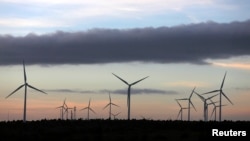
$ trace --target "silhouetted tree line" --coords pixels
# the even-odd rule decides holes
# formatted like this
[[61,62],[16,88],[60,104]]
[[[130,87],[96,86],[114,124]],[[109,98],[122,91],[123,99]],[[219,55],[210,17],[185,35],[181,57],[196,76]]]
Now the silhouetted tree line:
[[175,140],[196,141],[203,140],[208,138],[212,138],[211,135],[212,129],[216,128],[220,130],[229,130],[231,129],[240,131],[245,130],[249,134],[250,125],[250,121],[228,121],[218,122],[212,121],[208,122],[198,121],[175,121],[169,120],[165,121],[157,120],[136,120],[134,119],[129,121],[127,120],[106,120],[102,119],[80,120],[49,120],[43,119],[45,120],[33,121],[28,121],[24,124],[23,121],[16,121],[0,122],[0,130],[1,140],[7,140],[5,141],[16,140],[30,140],[34,141],[41,140],[49,140],[64,141],[68,140],[72,141],[76,140],[87,141],[99,140],[97,141],[126,141],[131,140],[136,141],[141,140],[145,141],[150,140],[156,141],[163,140]]

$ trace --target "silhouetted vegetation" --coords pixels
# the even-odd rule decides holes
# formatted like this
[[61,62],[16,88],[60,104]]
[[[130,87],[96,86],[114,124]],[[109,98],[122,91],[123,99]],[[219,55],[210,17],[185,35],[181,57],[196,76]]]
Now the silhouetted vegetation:
[[1,140],[33,140],[55,140],[60,141],[69,140],[94,141],[92,140],[115,141],[129,141],[127,140],[136,141],[140,140],[147,141],[161,141],[174,140],[197,141],[206,139],[211,137],[212,129],[227,130],[231,129],[237,131],[247,131],[247,136],[249,136],[250,122],[248,121],[228,121],[218,122],[212,121],[208,122],[198,121],[173,121],[169,120],[167,121],[145,120],[103,120],[99,119],[91,120],[51,120],[29,121],[26,122],[20,121],[0,122],[0,128]]

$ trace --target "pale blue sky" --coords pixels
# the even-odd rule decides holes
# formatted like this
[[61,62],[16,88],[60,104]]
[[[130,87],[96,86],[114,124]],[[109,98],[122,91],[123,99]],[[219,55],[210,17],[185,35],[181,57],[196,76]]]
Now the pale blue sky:
[[[150,56],[150,48],[156,48],[162,44],[154,44],[138,50],[136,46],[125,53],[129,54],[129,51],[145,52],[146,56],[140,56],[134,60],[129,60],[129,55],[123,57],[118,61],[101,54],[92,58],[97,58],[97,62],[93,63],[88,61],[72,62],[61,63],[76,54],[74,50],[61,62],[55,59],[69,50],[63,51],[52,50],[48,56],[39,55],[39,51],[32,50],[32,43],[43,46],[49,37],[56,40],[52,44],[58,45],[71,44],[71,37],[79,37],[74,32],[87,31],[94,28],[121,29],[116,35],[121,35],[117,42],[127,33],[136,33],[137,30],[130,30],[138,27],[144,36],[144,27],[155,27],[145,32],[145,38],[138,38],[144,41],[148,39],[151,30],[159,31],[158,27],[173,27],[180,26],[180,28],[173,28],[174,31],[178,31],[187,25],[191,24],[203,28],[201,22],[213,21],[217,23],[219,28],[224,22],[230,27],[234,27],[233,21],[238,21],[248,25],[245,21],[249,20],[250,4],[248,0],[235,1],[231,0],[143,0],[139,1],[129,0],[67,0],[0,0],[0,50],[2,54],[0,62],[1,85],[0,94],[0,120],[21,120],[23,115],[23,88],[7,99],[4,98],[23,83],[23,74],[22,61],[19,57],[25,57],[28,83],[47,92],[48,96],[28,89],[27,120],[33,120],[47,118],[59,118],[59,110],[54,108],[61,105],[65,97],[69,106],[76,106],[78,110],[87,106],[90,97],[92,101],[91,106],[98,114],[91,114],[91,118],[108,118],[108,111],[101,109],[109,102],[107,89],[111,91],[112,101],[120,106],[120,108],[114,107],[114,112],[122,112],[117,118],[127,118],[126,96],[121,91],[127,91],[127,86],[111,74],[114,73],[131,83],[146,76],[150,77],[132,87],[131,108],[131,118],[139,118],[143,117],[157,119],[176,119],[179,108],[174,98],[187,98],[196,85],[198,93],[202,93],[219,88],[224,74],[227,70],[227,75],[224,86],[224,91],[234,104],[233,106],[223,98],[223,103],[228,105],[223,108],[223,119],[236,120],[250,120],[249,108],[250,86],[250,55],[247,41],[230,47],[223,47],[232,44],[224,43],[212,48],[204,47],[208,53],[202,51],[202,46],[195,47],[194,51],[201,51],[201,55],[197,52],[192,54],[192,47],[176,47],[163,48],[162,52],[166,52],[166,56],[170,57],[157,58],[157,50],[156,55]],[[193,102],[198,112],[191,111],[191,120],[203,120],[203,104],[198,97],[194,95]],[[98,51],[94,39],[90,36],[92,32],[87,32],[82,35],[90,38],[90,42],[94,49],[89,49],[91,53]],[[121,45],[107,36],[107,43],[114,46]],[[86,111],[77,111],[77,118],[86,118]],[[59,30],[65,32],[71,32],[74,34],[51,34]],[[243,31],[249,34],[248,29],[242,29],[239,34],[237,28],[232,31],[238,35]],[[133,89],[145,92],[142,94],[133,94]],[[49,52],[55,46],[50,46],[44,49]],[[91,59],[88,50],[86,50],[86,59]],[[93,30],[96,34],[110,31],[97,31]],[[29,33],[39,34],[45,36],[35,36]],[[202,33],[197,30],[193,35]],[[208,27],[215,25],[208,22]],[[78,50],[85,53],[85,48]],[[19,35],[25,38],[14,38]],[[185,121],[187,117],[187,111],[184,116]],[[67,36],[61,40],[61,35]],[[177,40],[173,45],[179,45]],[[180,38],[185,40],[186,35]],[[6,34],[12,37],[2,36]],[[182,58],[186,51],[187,55]],[[182,102],[184,106],[188,103]],[[165,29],[169,35],[169,30]],[[41,62],[41,57],[45,57]],[[210,42],[204,39],[206,43]],[[189,46],[193,45],[188,42]],[[101,36],[100,41],[103,41]]]
[[58,1],[38,0],[25,0],[21,1],[17,0],[0,0],[0,24],[1,34],[25,35],[31,32],[39,34],[53,32],[57,30],[70,31],[74,31],[85,30],[93,28],[125,28],[146,27],[173,26],[200,22],[213,21],[221,23],[226,23],[234,21],[243,21],[249,19],[250,5],[248,0],[235,1],[233,0],[145,0],[141,1],[125,0],[107,0],[109,1],[95,0],[90,1],[82,0],[62,0]]

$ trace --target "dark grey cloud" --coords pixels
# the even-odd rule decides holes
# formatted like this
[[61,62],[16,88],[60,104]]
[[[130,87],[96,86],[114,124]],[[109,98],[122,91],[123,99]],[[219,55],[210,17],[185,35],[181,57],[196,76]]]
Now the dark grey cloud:
[[[174,94],[178,94],[178,92],[169,90],[168,91],[155,89],[143,89],[133,88],[135,89],[131,89],[131,94],[166,94],[170,95]],[[112,91],[112,93],[117,94],[127,94],[127,89],[120,89]]]
[[[108,90],[105,89],[101,90],[93,91],[89,90],[83,91],[85,90],[73,89],[46,89],[48,90],[44,89],[46,90],[42,90],[48,93],[50,92],[57,93],[71,93],[88,94],[96,94],[101,93],[105,94],[109,93],[116,94],[127,94],[127,89]],[[178,92],[169,90],[168,91],[156,89],[138,89],[134,88],[136,89],[131,89],[131,94],[163,94],[163,95],[165,94],[170,95],[174,94],[178,94]]]
[[250,55],[250,20],[242,22],[234,22],[225,24],[212,22],[201,23],[197,24],[183,25],[172,27],[146,28],[122,29],[94,29],[83,32],[76,32],[72,33],[60,31],[55,33],[40,35],[31,34],[21,37],[16,37],[8,35],[0,35],[0,65],[9,65],[20,64],[23,59],[25,59],[27,64],[90,64],[105,63],[128,62],[136,61],[145,62],[168,63],[181,63],[206,64],[205,59],[223,59],[245,55]]
[[82,90],[70,89],[45,89],[42,91],[46,91],[48,93],[52,92],[59,93],[77,93],[86,94],[90,94],[97,93],[95,91],[85,90],[87,91]]

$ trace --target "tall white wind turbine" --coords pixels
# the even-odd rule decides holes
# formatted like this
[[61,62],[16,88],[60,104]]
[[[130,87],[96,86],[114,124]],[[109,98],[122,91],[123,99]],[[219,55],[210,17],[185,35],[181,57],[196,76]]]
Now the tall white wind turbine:
[[222,107],[222,94],[233,106],[233,104],[230,99],[226,96],[222,89],[223,87],[227,72],[226,71],[222,82],[221,85],[220,89],[211,91],[203,94],[215,93],[213,92],[219,92],[220,97],[219,98],[219,106],[220,104],[219,109],[219,121],[221,122]]
[[112,105],[119,107],[119,106],[111,102],[111,97],[109,92],[109,102],[103,109],[107,108],[109,105],[109,120],[111,120],[111,113],[112,115],[111,108]]
[[130,84],[123,79],[116,75],[117,74],[112,73],[112,74],[123,82],[127,85],[128,85],[128,90],[127,99],[128,113],[128,120],[130,120],[130,95],[131,93],[130,94],[131,89],[131,85],[132,86],[145,79],[149,77],[149,76],[143,78]]
[[212,96],[207,98],[205,98],[199,94],[195,92],[198,96],[204,103],[204,121],[208,121],[208,107],[207,100],[209,100],[214,97],[218,95],[218,94]]
[[90,105],[91,99],[89,99],[89,103],[88,106],[80,110],[84,110],[87,109],[88,110],[87,115],[87,120],[89,120],[89,111],[92,111],[94,114],[95,112],[91,107],[90,109]]
[[176,99],[179,100],[188,100],[188,121],[190,121],[190,107],[191,109],[190,105],[192,105],[192,106],[195,110],[196,112],[196,109],[191,100],[191,98],[194,92],[195,92],[195,88],[196,88],[195,86],[191,93],[189,97],[189,98]]
[[34,87],[27,83],[27,78],[25,68],[25,64],[23,60],[24,79],[24,84],[20,86],[6,97],[7,98],[9,97],[17,91],[23,87],[25,88],[24,99],[24,107],[23,118],[23,122],[26,122],[26,107],[27,93],[27,87],[28,87],[35,90],[45,94],[48,94],[46,93],[45,92]]

